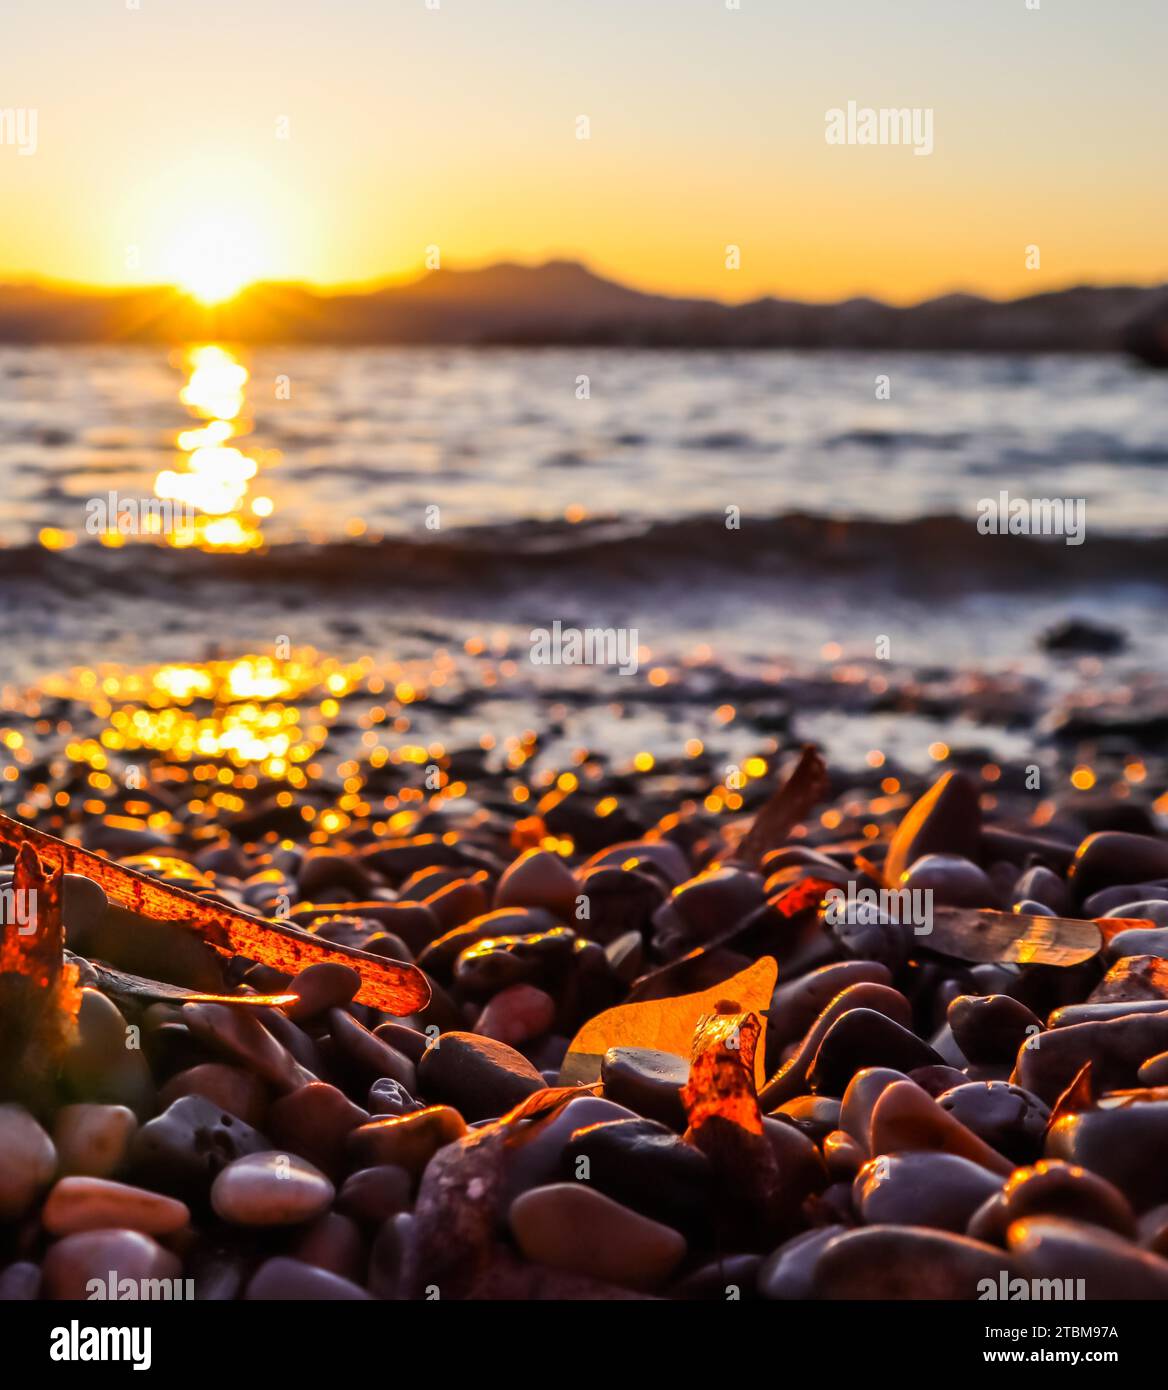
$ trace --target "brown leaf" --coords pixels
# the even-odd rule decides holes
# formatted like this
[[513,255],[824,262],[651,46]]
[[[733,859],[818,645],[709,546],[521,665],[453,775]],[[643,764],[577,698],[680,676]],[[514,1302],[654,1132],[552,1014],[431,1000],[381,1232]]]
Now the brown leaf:
[[758,812],[749,830],[738,844],[734,852],[735,859],[749,865],[757,865],[769,850],[780,847],[786,842],[791,830],[805,818],[826,793],[828,784],[826,764],[816,748],[809,744],[803,747],[799,760],[794,769]]
[[355,1000],[392,1015],[401,1016],[422,1010],[430,1000],[430,987],[417,967],[333,943],[326,943],[288,924],[268,922],[149,877],[0,814],[0,842],[15,848],[30,844],[42,860],[64,872],[77,873],[99,884],[111,901],[157,921],[179,922],[200,934],[207,944],[226,958],[239,955],[293,975],[312,963],[328,962],[350,965],[361,975],[362,983]]
[[1076,919],[1033,916],[978,909],[938,907],[932,913],[931,932],[917,937],[917,946],[921,949],[967,961],[979,963],[991,962],[1050,965],[1064,967],[1077,965],[1096,956],[1103,945],[1102,933],[1095,922]]

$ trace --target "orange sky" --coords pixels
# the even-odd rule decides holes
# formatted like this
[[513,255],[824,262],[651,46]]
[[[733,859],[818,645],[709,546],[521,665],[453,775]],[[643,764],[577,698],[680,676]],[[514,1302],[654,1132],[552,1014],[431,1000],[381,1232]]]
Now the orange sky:
[[[139,10],[64,0],[0,17],[0,111],[37,111],[36,151],[25,157],[0,124],[0,278],[44,277],[107,285],[177,281],[214,291],[246,277],[358,283],[419,271],[432,245],[447,266],[568,256],[641,287],[739,300],[765,293],[823,300],[864,293],[904,302],[959,288],[1006,297],[1083,281],[1152,283],[1168,279],[1168,181],[1162,176],[1168,6],[1149,0],[1104,7],[1095,0],[977,0],[819,0],[812,6],[767,0],[591,0],[586,6],[531,0],[362,0],[328,7],[309,0],[143,0]],[[906,148],[828,146],[824,114],[848,103],[932,109],[936,148],[925,158]],[[1026,270],[1026,246],[1040,246],[1041,270]],[[741,268],[726,269],[727,245],[741,247]],[[577,139],[577,116],[590,118],[590,139]]]

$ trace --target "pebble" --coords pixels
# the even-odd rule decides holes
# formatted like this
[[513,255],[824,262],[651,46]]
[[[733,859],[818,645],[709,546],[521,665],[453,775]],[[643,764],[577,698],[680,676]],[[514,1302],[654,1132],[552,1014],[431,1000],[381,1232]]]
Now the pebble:
[[1103,1021],[1081,1023],[1050,1030],[1042,1035],[1040,1047],[1020,1048],[1011,1080],[1052,1106],[1087,1061],[1092,1062],[1092,1083],[1097,1093],[1135,1086],[1139,1066],[1148,1058],[1168,1049],[1168,1014],[1136,1014]]
[[92,1103],[79,1103],[63,1107],[58,1111],[54,1122],[53,1139],[58,1155],[58,1170],[61,1175],[111,1176],[125,1164],[138,1122],[134,1112],[127,1107]]
[[598,1122],[577,1130],[562,1149],[561,1166],[564,1179],[588,1181],[599,1191],[634,1210],[681,1229],[704,1225],[714,1192],[714,1170],[707,1156],[663,1124],[642,1117]]
[[357,1170],[346,1178],[339,1191],[335,1209],[357,1221],[376,1227],[397,1213],[410,1210],[413,1184],[411,1174],[405,1169],[395,1164],[384,1164]]
[[601,1071],[605,1099],[626,1107],[641,1116],[658,1121],[678,1131],[685,1128],[687,1120],[681,1094],[688,1081],[689,1067],[685,1059],[657,1049],[618,1047],[609,1049],[602,1060]]
[[328,1209],[334,1197],[334,1186],[317,1167],[296,1155],[269,1151],[244,1156],[228,1164],[216,1177],[211,1189],[211,1205],[219,1217],[235,1226],[262,1227],[297,1225],[312,1220]]
[[810,1299],[813,1294],[816,1267],[820,1256],[829,1242],[848,1229],[840,1224],[830,1224],[819,1228],[804,1232],[788,1241],[764,1259],[758,1271],[757,1284],[759,1293],[763,1299],[789,1301]]
[[423,1103],[412,1096],[399,1081],[393,1078],[380,1078],[371,1085],[366,1103],[366,1108],[370,1115],[397,1115],[406,1114],[424,1108]]
[[182,1008],[183,1021],[195,1036],[251,1071],[280,1091],[291,1091],[311,1078],[287,1050],[249,1010],[213,1003],[185,1003]]
[[460,1113],[448,1106],[438,1105],[408,1114],[373,1120],[352,1130],[346,1143],[350,1160],[360,1166],[376,1166],[391,1164],[404,1168],[415,1178],[419,1177],[429,1161],[440,1148],[461,1138],[466,1132],[466,1125]]
[[811,1088],[818,1092],[842,1097],[852,1077],[863,1065],[878,1065],[905,1071],[918,1067],[944,1063],[944,1059],[928,1044],[887,1016],[868,1008],[855,1008],[842,1015],[823,1038],[808,1076]]
[[194,1094],[200,1095],[255,1128],[261,1128],[269,1110],[269,1088],[253,1073],[243,1068],[224,1063],[211,1062],[200,1064],[172,1076],[159,1093],[159,1102],[164,1108],[182,1096]]
[[300,1233],[290,1251],[293,1257],[307,1264],[358,1284],[362,1283],[366,1272],[365,1239],[361,1229],[351,1217],[335,1211],[329,1211],[318,1217]]
[[370,1113],[353,1102],[337,1087],[323,1082],[314,1082],[279,1099],[271,1108],[267,1130],[274,1143],[305,1159],[332,1176],[338,1176],[345,1167],[347,1138],[352,1130],[370,1120]]
[[1070,894],[1065,881],[1061,876],[1043,865],[1036,865],[1025,871],[1016,881],[1013,889],[1012,900],[1015,906],[1025,901],[1037,902],[1048,909],[1056,916],[1065,916],[1070,913],[1072,906]]
[[864,1067],[855,1073],[844,1094],[841,1105],[840,1126],[867,1153],[872,1112],[879,1098],[892,1083],[909,1079],[905,1073],[896,1069],[880,1067]]
[[1001,1249],[952,1233],[926,1229],[921,1225],[888,1225],[844,1233],[825,1244],[814,1269],[813,1296],[826,1299],[903,1300],[977,1300],[981,1281],[991,1279],[996,1286],[1003,1268],[1012,1274],[1011,1262]]
[[295,1003],[286,1007],[285,1012],[289,1019],[298,1022],[316,1017],[334,1007],[342,1007],[351,1001],[362,985],[359,971],[340,963],[327,961],[308,966],[291,979],[287,990],[301,996]]
[[1088,1002],[1135,1002],[1154,999],[1168,1000],[1168,962],[1156,956],[1143,955],[1124,957],[1111,966],[1104,978],[1088,996]]
[[951,1002],[947,1011],[947,1019],[957,1045],[971,1062],[1013,1062],[1022,1044],[1043,1031],[1043,1024],[1026,1005],[1009,995],[992,994],[988,995],[960,995]]
[[494,897],[494,908],[543,908],[561,921],[575,921],[576,901],[580,891],[578,882],[562,856],[546,850],[529,849],[510,864],[497,884]]
[[109,1298],[114,1296],[109,1287],[111,1278],[121,1287],[123,1281],[133,1281],[136,1297],[145,1297],[142,1281],[175,1280],[182,1276],[182,1265],[177,1256],[160,1245],[149,1235],[127,1229],[104,1229],[67,1235],[49,1247],[43,1260],[44,1297],[56,1300],[82,1301],[94,1296]]
[[1162,958],[1168,957],[1168,927],[1146,927],[1134,926],[1117,933],[1104,945],[1103,958],[1106,962],[1111,963],[1128,956],[1152,955]]
[[512,1204],[507,1219],[518,1246],[528,1258],[554,1268],[637,1289],[654,1289],[665,1283],[685,1257],[686,1239],[677,1231],[628,1209],[583,1183],[561,1183],[534,1189],[519,1196]]
[[801,1038],[831,1001],[846,988],[856,983],[868,983],[891,986],[893,976],[887,966],[879,962],[857,959],[821,966],[776,989],[768,1012],[767,1045],[785,1044]]
[[363,1075],[363,1079],[387,1077],[397,1080],[410,1094],[416,1092],[418,1085],[417,1069],[414,1062],[384,1038],[370,1031],[343,1009],[335,1008],[328,1011],[327,1018],[331,1036],[337,1047],[337,1052]]
[[43,1279],[41,1266],[30,1261],[17,1261],[0,1270],[0,1302],[35,1301],[40,1297]]
[[562,1158],[566,1145],[575,1133],[591,1125],[637,1118],[633,1111],[608,1099],[588,1094],[568,1101],[522,1143],[505,1150],[503,1159],[505,1202],[509,1203],[521,1191],[558,1182],[562,1173]]
[[1057,1119],[1048,1134],[1045,1148],[1047,1156],[1080,1165],[1106,1179],[1121,1191],[1138,1213],[1168,1201],[1168,1164],[1148,1161],[1149,1155],[1168,1153],[1168,1101],[1130,1098],[1111,1107],[1082,1112]]
[[1102,831],[1087,836],[1078,847],[1069,875],[1072,887],[1080,903],[1107,886],[1168,878],[1168,841],[1149,836],[1113,831]]
[[1075,1297],[1081,1279],[1083,1296],[1089,1300],[1123,1299],[1127,1300],[1168,1299],[1168,1262],[1102,1228],[1057,1217],[1037,1216],[1017,1220],[1008,1231],[1009,1250],[1020,1276],[1033,1280],[1067,1279]]
[[14,1104],[0,1104],[0,1221],[13,1222],[22,1217],[33,1205],[42,1191],[49,1185],[57,1168],[57,1152],[52,1140],[33,1116],[21,1106]]
[[901,1152],[888,1154],[882,1153],[868,1161],[854,1179],[853,1200],[866,1224],[911,1224],[962,1233],[975,1210],[1001,1186],[1001,1176],[963,1157],[943,1152]]
[[886,881],[897,886],[904,872],[921,857],[931,854],[954,854],[969,860],[977,860],[979,848],[980,814],[977,789],[967,775],[949,770],[910,809],[900,822],[893,836],[884,865]]
[[822,1142],[822,1151],[829,1176],[835,1181],[852,1181],[868,1157],[867,1151],[852,1136],[842,1129],[836,1129],[825,1136]]
[[223,1167],[237,1158],[271,1148],[266,1137],[200,1095],[186,1095],[139,1129],[131,1142],[129,1173],[144,1185],[188,1201],[204,1198],[213,1180]]
[[994,908],[999,906],[999,896],[988,876],[976,863],[959,855],[932,853],[917,859],[901,874],[897,887],[913,892],[931,893],[934,905],[977,908]]
[[938,1151],[959,1156],[1003,1177],[1012,1171],[1014,1165],[953,1116],[952,1112],[932,1098],[911,1080],[894,1082],[881,1093],[872,1111],[867,1149],[874,1155],[929,1150]]
[[546,1087],[544,1077],[520,1053],[502,1043],[467,1032],[453,1031],[443,1033],[429,1044],[417,1069],[419,1090],[427,1099],[443,1102],[457,1108],[468,1122],[501,1116],[533,1092]]
[[1004,1081],[962,1083],[945,1092],[936,1099],[940,1107],[981,1140],[1015,1164],[1031,1163],[1041,1154],[1051,1111],[1041,1100],[1021,1088]]
[[1016,1169],[1001,1190],[988,1199],[971,1218],[966,1232],[970,1237],[1005,1246],[1009,1227],[1017,1219],[1036,1215],[1065,1217],[1105,1227],[1127,1238],[1135,1238],[1136,1222],[1129,1202],[1111,1183],[1081,1167],[1058,1160],[1043,1160],[1031,1166]]
[[479,1016],[474,1029],[477,1034],[514,1047],[527,1043],[551,1030],[556,1017],[556,1002],[549,994],[533,985],[519,982],[504,989],[490,999]]
[[369,1301],[372,1295],[356,1284],[337,1275],[295,1258],[278,1256],[265,1261],[252,1276],[244,1296],[249,1301],[265,1301],[284,1300],[315,1303],[322,1301]]
[[841,1101],[832,1097],[807,1095],[785,1103],[772,1112],[773,1116],[791,1125],[818,1144],[828,1135],[839,1127],[841,1107]]
[[68,1176],[60,1179],[49,1192],[40,1218],[45,1229],[56,1236],[109,1228],[120,1228],[150,1235],[170,1234],[189,1225],[190,1212],[184,1203],[149,1190],[98,1177]]
[[77,1038],[62,1059],[60,1074],[63,1089],[70,1099],[124,1105],[140,1117],[151,1114],[155,1106],[156,1091],[145,1054],[140,1049],[128,1045],[129,1034],[125,1018],[111,1000],[95,989],[84,988],[77,1023]]

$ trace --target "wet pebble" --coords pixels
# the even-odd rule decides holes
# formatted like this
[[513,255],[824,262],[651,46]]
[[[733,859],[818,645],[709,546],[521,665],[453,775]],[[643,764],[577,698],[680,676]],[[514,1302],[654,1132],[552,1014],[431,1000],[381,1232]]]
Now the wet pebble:
[[1039,1215],[1064,1217],[1108,1228],[1127,1238],[1134,1238],[1136,1231],[1135,1219],[1127,1199],[1112,1184],[1083,1168],[1057,1160],[1043,1160],[1031,1166],[1016,1169],[999,1192],[990,1197],[972,1216],[966,1231],[971,1237],[991,1243],[1005,1245],[1009,1226],[1020,1218]]
[[940,1152],[904,1152],[879,1155],[868,1161],[855,1178],[853,1199],[866,1224],[912,1224],[963,1233],[971,1216],[1001,1185],[1002,1177],[958,1155]]
[[501,1116],[533,1092],[547,1086],[544,1078],[519,1052],[502,1043],[467,1032],[452,1031],[443,1033],[429,1044],[417,1069],[419,1091],[428,1100],[443,1102],[457,1108],[468,1122]]
[[577,1130],[562,1149],[561,1169],[565,1179],[584,1180],[625,1206],[680,1229],[703,1225],[711,1202],[714,1185],[714,1171],[707,1156],[663,1124],[651,1120],[636,1118],[600,1122]]
[[360,1166],[376,1166],[391,1164],[405,1169],[415,1178],[419,1177],[429,1161],[440,1148],[461,1138],[466,1132],[466,1125],[460,1113],[448,1106],[438,1105],[401,1116],[391,1116],[371,1121],[352,1130],[348,1137],[347,1146],[350,1162]]
[[251,1227],[263,1227],[296,1225],[312,1220],[328,1209],[334,1197],[334,1186],[317,1167],[296,1155],[271,1151],[248,1155],[233,1161],[218,1174],[211,1189],[211,1203],[217,1215],[230,1224]]
[[681,1093],[688,1081],[689,1067],[684,1058],[655,1049],[619,1047],[609,1049],[602,1060],[601,1075],[606,1099],[627,1107],[639,1115],[662,1122],[673,1129],[680,1130],[686,1126],[686,1115]]
[[45,1229],[56,1236],[109,1228],[120,1228],[150,1235],[168,1234],[183,1229],[189,1222],[190,1212],[184,1203],[149,1190],[97,1177],[72,1176],[61,1178],[49,1192],[41,1216]]

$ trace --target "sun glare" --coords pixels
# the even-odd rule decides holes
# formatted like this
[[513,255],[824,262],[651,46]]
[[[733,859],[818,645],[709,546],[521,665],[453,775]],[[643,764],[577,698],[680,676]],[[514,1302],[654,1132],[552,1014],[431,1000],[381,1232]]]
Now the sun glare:
[[231,298],[259,276],[261,267],[259,238],[253,225],[244,219],[223,215],[207,217],[187,227],[169,260],[169,275],[179,287],[206,305],[221,303]]

